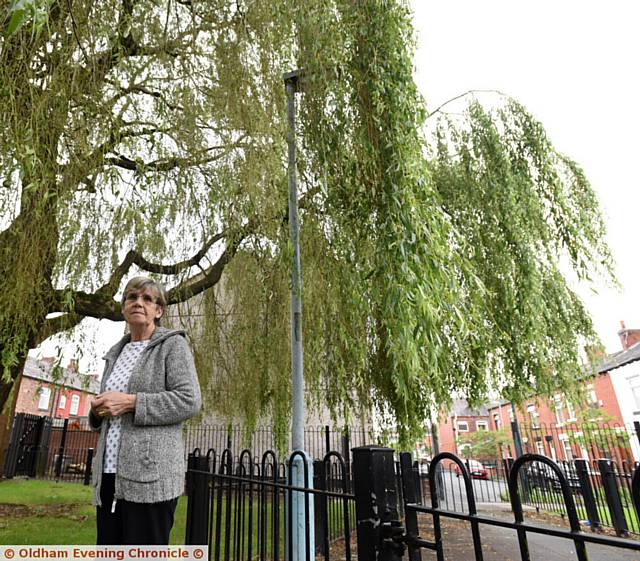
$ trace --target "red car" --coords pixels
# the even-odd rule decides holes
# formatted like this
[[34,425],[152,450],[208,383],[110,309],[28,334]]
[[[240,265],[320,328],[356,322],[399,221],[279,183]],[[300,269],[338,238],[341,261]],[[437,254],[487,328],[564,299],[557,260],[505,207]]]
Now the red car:
[[[467,460],[465,463],[467,464],[470,474],[472,478],[483,479],[489,479],[489,474],[488,470],[484,467],[482,463],[476,460]],[[455,469],[456,477],[460,477],[462,474],[459,467],[456,464]]]

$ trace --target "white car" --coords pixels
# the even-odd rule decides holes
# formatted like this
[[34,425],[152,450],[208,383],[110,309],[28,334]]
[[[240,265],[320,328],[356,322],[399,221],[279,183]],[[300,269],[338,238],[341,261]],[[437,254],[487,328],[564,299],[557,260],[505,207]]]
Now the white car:
[[[482,463],[476,460],[471,459],[464,462],[468,467],[470,474],[472,478],[485,479],[489,479],[489,473]],[[462,474],[457,464],[455,468],[456,476],[458,478]]]

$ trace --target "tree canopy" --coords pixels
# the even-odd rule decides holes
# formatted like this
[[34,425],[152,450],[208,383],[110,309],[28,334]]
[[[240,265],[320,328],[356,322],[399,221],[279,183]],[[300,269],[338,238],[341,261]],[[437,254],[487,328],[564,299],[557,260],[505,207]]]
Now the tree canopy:
[[478,403],[494,388],[518,400],[534,385],[543,392],[570,383],[579,365],[577,343],[595,338],[588,315],[564,279],[559,264],[564,257],[583,279],[595,271],[611,274],[611,263],[595,196],[578,165],[554,150],[541,125],[512,100],[492,112],[473,102],[462,120],[430,119],[436,138],[429,142],[423,133],[428,113],[412,79],[413,32],[407,3],[399,0],[256,0],[252,1],[198,0],[33,0],[11,4],[3,15],[4,36],[0,39],[0,354],[3,368],[0,403],[4,405],[28,351],[49,336],[74,327],[85,317],[122,320],[117,297],[124,278],[137,270],[156,275],[170,286],[169,301],[177,304],[201,293],[203,314],[194,341],[202,384],[216,396],[232,390],[242,400],[217,399],[216,408],[253,420],[266,413],[283,426],[289,411],[288,300],[289,248],[286,219],[286,106],[282,73],[304,68],[304,92],[299,96],[304,365],[310,402],[326,403],[336,412],[375,408],[394,419],[404,435],[421,430],[422,422],[457,392]]

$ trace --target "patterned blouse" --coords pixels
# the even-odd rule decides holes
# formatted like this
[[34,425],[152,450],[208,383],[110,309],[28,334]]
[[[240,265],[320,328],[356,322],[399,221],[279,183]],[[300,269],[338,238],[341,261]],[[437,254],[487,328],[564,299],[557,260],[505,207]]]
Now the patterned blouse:
[[[129,380],[134,367],[145,347],[150,343],[149,339],[144,341],[130,342],[124,346],[115,363],[113,370],[106,383],[105,391],[114,391],[127,392]],[[103,473],[116,473],[117,469],[118,452],[121,434],[121,416],[111,418],[107,435],[103,468]]]

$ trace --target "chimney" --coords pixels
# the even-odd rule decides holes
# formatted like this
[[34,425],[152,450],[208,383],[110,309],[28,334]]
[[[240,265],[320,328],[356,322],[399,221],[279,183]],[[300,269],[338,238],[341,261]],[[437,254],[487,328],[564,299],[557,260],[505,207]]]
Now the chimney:
[[622,345],[622,349],[626,350],[633,346],[640,341],[640,329],[630,329],[626,328],[625,322],[621,320],[621,328],[618,332],[619,337]]

